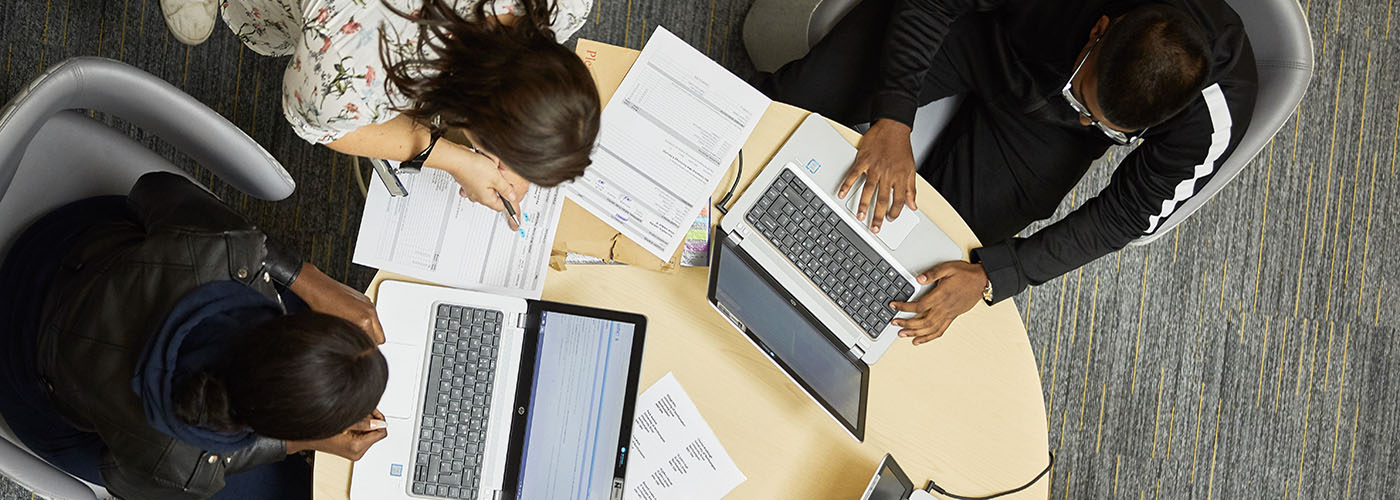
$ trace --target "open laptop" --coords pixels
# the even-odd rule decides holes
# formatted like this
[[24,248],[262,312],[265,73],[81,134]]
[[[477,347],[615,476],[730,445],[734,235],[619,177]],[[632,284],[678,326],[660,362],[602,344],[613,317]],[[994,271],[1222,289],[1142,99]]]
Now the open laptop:
[[[905,211],[898,219],[886,223],[878,237],[854,216],[853,204],[834,196],[857,152],[822,116],[810,114],[736,202],[715,231],[707,297],[709,303],[858,440],[863,440],[870,364],[875,363],[896,339],[899,328],[889,324],[898,312],[887,305],[894,300],[906,301],[927,291],[928,285],[920,286],[914,276],[939,263],[962,258],[962,250],[930,220],[919,211]],[[857,184],[849,198],[860,192]]]
[[608,500],[621,499],[647,319],[640,315],[387,280],[379,288],[377,307],[388,341],[380,348],[389,362],[390,377],[379,407],[388,424],[388,435],[355,464],[350,496],[351,500],[436,499],[551,499]]

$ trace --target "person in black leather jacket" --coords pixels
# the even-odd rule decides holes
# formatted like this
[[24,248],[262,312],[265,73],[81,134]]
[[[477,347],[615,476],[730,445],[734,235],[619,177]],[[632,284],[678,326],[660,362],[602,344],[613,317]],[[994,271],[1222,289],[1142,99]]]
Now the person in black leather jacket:
[[20,440],[49,462],[126,499],[307,498],[311,489],[305,460],[287,455],[313,449],[356,459],[387,434],[374,423],[387,378],[387,363],[376,347],[385,339],[371,303],[360,293],[335,281],[283,248],[199,186],[173,173],[151,173],[140,178],[128,196],[96,197],[69,204],[36,221],[15,242],[0,268],[0,373],[0,412]]

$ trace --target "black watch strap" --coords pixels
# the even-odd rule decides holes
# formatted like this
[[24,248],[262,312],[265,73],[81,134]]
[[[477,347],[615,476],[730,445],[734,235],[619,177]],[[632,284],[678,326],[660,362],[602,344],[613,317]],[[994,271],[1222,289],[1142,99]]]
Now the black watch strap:
[[405,170],[411,172],[419,172],[430,155],[436,144],[443,134],[443,129],[435,127],[430,134],[430,142],[428,146],[417,155],[408,161],[403,162],[398,166],[399,170]]

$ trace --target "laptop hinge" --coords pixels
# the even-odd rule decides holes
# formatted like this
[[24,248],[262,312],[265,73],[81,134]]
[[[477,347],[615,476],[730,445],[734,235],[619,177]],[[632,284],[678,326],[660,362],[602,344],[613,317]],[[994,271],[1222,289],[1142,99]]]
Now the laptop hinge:
[[515,317],[515,328],[524,328],[526,324],[526,313],[517,313]]
[[498,490],[493,490],[492,495],[492,499],[495,500],[500,500],[503,496],[503,490],[496,489]]
[[715,300],[714,305],[729,322],[742,332],[746,331],[744,324],[730,311],[727,308],[724,304]]
[[727,237],[737,246],[743,242],[747,235],[749,229],[747,225],[742,225],[729,233]]
[[856,344],[852,345],[848,353],[855,358],[854,359],[858,360],[862,359],[866,351],[860,344],[858,341]]

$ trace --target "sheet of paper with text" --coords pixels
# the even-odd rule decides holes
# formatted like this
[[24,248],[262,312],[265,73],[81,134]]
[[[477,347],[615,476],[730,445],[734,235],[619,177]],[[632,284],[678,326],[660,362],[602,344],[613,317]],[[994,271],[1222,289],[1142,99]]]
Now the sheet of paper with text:
[[601,128],[591,167],[570,185],[568,197],[664,261],[670,259],[700,209],[707,200],[771,102],[767,97],[659,25],[601,115]]
[[740,471],[673,374],[668,373],[637,397],[629,461],[627,465],[625,500],[716,500],[722,498],[745,480],[746,476]]
[[458,183],[445,171],[425,167],[419,174],[400,175],[410,195],[392,198],[382,183],[374,179],[369,188],[353,259],[354,263],[394,272],[448,286],[533,299],[541,298],[556,226],[562,206],[562,192],[560,188],[545,189],[532,185],[517,211],[522,226],[517,232],[510,229],[504,215],[460,196]]

